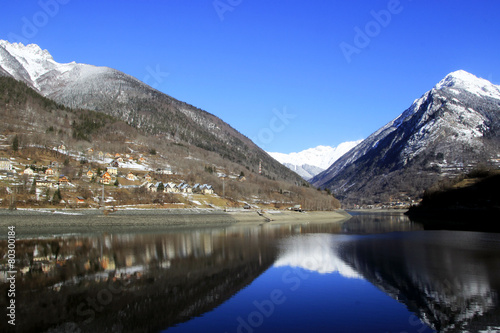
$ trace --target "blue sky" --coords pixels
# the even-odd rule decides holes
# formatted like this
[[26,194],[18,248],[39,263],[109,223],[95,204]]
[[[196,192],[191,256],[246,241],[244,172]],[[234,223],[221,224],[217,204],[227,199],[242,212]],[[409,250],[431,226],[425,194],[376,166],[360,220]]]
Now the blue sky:
[[288,153],[320,145],[336,145],[344,141],[364,138],[400,114],[415,100],[450,72],[463,69],[500,85],[500,1],[494,0],[473,2],[452,0],[430,1],[419,0],[345,1],[321,0],[302,1],[226,0],[190,0],[112,1],[42,0],[38,1],[3,1],[0,17],[0,38],[14,42],[35,43],[48,50],[58,62],[78,62],[115,68],[133,76],[176,98],[194,105],[218,116],[268,151]]

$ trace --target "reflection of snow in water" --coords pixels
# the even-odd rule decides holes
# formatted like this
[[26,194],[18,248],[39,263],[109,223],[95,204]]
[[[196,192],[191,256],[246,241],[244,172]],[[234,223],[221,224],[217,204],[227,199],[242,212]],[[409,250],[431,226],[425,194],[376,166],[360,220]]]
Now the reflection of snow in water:
[[436,288],[443,287],[438,291],[430,291],[426,289],[423,290],[429,300],[432,300],[431,304],[438,304],[438,308],[432,305],[428,306],[437,313],[442,309],[448,307],[457,312],[453,318],[453,321],[459,323],[468,322],[474,318],[483,316],[497,305],[497,293],[492,289],[487,280],[476,281],[471,279],[466,275],[457,275],[457,280],[452,282],[446,280]]
[[362,279],[362,276],[355,271],[348,265],[338,257],[337,252],[341,245],[341,237],[323,234],[314,234],[311,235],[289,238],[283,241],[281,253],[274,264],[275,267],[280,267],[289,266],[295,268],[302,268],[310,271],[314,271],[323,274],[337,272],[347,278],[357,278]]

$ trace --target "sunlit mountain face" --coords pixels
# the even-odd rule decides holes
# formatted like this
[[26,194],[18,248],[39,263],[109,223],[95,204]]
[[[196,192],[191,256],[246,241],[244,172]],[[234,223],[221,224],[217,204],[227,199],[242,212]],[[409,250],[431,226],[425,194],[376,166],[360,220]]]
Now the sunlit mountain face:
[[449,74],[430,90],[416,100],[395,119],[386,124],[336,161],[326,170],[309,181],[315,186],[330,189],[345,204],[362,205],[382,202],[405,201],[419,198],[424,190],[445,176],[456,176],[467,172],[481,165],[491,165],[498,169],[500,165],[498,161],[500,129],[500,87],[465,71],[459,70]]

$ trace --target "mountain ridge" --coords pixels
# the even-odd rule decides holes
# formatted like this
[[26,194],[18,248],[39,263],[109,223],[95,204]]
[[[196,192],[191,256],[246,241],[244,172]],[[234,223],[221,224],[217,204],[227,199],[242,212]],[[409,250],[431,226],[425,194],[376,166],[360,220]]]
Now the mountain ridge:
[[267,152],[270,155],[281,163],[297,173],[306,180],[309,180],[332,165],[335,161],[362,141],[361,139],[356,141],[349,141],[341,143],[335,147],[321,145],[316,147],[307,149],[299,152],[293,152],[288,154],[273,152]]
[[463,70],[459,70],[451,73],[418,99],[400,115],[375,132],[322,173],[311,180],[313,185],[323,188],[328,188],[343,198],[345,202],[367,204],[418,199],[425,189],[443,176],[459,174],[479,163],[489,163],[498,158],[500,152],[496,143],[500,135],[500,88]]
[[240,164],[249,169],[257,169],[261,160],[264,167],[264,174],[271,178],[282,179],[296,183],[303,182],[299,176],[277,162],[245,136],[213,114],[176,99],[153,88],[131,76],[108,67],[100,67],[72,62],[64,64],[55,62],[49,52],[34,44],[26,46],[20,43],[11,43],[1,40],[0,45],[0,71],[25,83],[46,97],[70,108],[92,110],[104,113],[119,119],[149,135],[154,135],[170,142],[189,144],[208,151],[215,152],[223,158]]

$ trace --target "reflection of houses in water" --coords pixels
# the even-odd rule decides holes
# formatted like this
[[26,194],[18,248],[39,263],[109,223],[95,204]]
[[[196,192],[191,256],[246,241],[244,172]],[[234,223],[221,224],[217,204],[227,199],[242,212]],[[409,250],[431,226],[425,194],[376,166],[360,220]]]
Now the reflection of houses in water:
[[203,236],[203,248],[205,255],[211,255],[213,250],[212,238],[209,235],[205,234]]
[[111,258],[106,255],[105,255],[100,258],[101,266],[105,271],[111,271],[116,269],[116,266],[113,258]]
[[[292,226],[260,226],[215,228],[199,230],[175,231],[168,233],[106,233],[88,236],[77,236],[73,235],[31,240],[17,240],[16,254],[22,259],[19,267],[30,267],[29,255],[48,260],[54,268],[46,274],[42,270],[25,275],[17,281],[20,292],[27,293],[37,289],[37,298],[52,306],[44,308],[26,297],[19,297],[19,306],[30,320],[20,323],[19,331],[43,331],[61,323],[74,322],[80,325],[84,319],[76,313],[78,306],[66,308],[67,304],[87,304],[88,300],[97,300],[105,296],[104,291],[111,290],[113,298],[106,304],[106,312],[95,311],[96,316],[89,326],[79,326],[82,332],[112,331],[111,325],[118,323],[124,327],[149,327],[155,332],[210,310],[221,304],[250,283],[271,266],[276,257],[275,240],[298,233],[313,233],[339,231],[339,225],[310,225],[300,230]],[[123,287],[116,293],[109,288],[109,283]],[[6,243],[0,242],[0,251],[4,250]]]
[[128,267],[132,267],[135,263],[135,256],[132,254],[129,254],[125,255],[125,266]]

